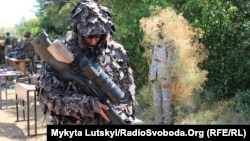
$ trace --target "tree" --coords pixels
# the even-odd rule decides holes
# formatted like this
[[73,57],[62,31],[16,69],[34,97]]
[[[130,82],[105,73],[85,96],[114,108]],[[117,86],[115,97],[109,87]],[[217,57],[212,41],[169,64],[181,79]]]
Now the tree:
[[[250,33],[249,22],[250,8],[250,2],[244,0],[179,0],[175,1],[173,0],[172,2],[176,8],[183,13],[184,17],[188,19],[188,21],[192,23],[193,26],[200,29],[203,36],[199,41],[206,47],[209,52],[208,59],[203,63],[201,65],[202,68],[208,70],[208,80],[205,85],[206,91],[210,91],[216,94],[213,98],[218,99],[228,98],[233,96],[239,91],[244,91],[250,88],[250,76],[244,72],[249,72],[250,65],[249,56],[250,58],[249,47],[250,39],[248,38]],[[181,5],[179,2],[181,1]]]

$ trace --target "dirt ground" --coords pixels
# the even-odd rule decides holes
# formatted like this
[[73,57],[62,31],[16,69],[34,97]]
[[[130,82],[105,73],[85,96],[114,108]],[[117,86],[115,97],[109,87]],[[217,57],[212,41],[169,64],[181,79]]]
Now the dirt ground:
[[[19,106],[19,120],[22,120],[18,122],[17,123],[16,108],[15,89],[9,89],[7,90],[8,102],[8,106],[6,109],[5,92],[4,90],[2,90],[2,109],[0,109],[0,141],[45,141],[47,140],[46,129],[46,125],[51,123],[50,122],[50,118],[48,115],[45,119],[44,117],[45,117],[41,111],[41,107],[39,107],[39,103],[37,101],[37,120],[38,118],[37,125],[37,131],[38,135],[34,136],[27,136],[27,121],[28,120],[23,120],[22,106]],[[31,104],[30,112],[31,112],[30,116],[31,118],[30,125],[31,131],[30,129],[30,134],[33,135],[34,133],[34,104],[34,99]],[[24,117],[27,119],[27,115]],[[29,99],[33,99],[32,97]]]

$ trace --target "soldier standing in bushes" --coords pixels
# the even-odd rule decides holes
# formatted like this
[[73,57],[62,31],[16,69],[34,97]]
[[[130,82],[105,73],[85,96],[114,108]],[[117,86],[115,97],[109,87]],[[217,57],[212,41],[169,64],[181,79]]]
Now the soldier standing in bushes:
[[173,120],[172,118],[173,114],[172,99],[172,95],[169,88],[170,88],[171,76],[172,75],[167,74],[167,71],[169,67],[173,64],[173,54],[169,49],[170,44],[164,42],[163,40],[162,29],[161,27],[165,25],[162,19],[159,19],[157,24],[158,28],[158,41],[156,41],[154,48],[153,46],[152,55],[151,59],[152,58],[149,70],[149,80],[152,85],[153,106],[154,110],[154,116],[156,124],[173,124]]

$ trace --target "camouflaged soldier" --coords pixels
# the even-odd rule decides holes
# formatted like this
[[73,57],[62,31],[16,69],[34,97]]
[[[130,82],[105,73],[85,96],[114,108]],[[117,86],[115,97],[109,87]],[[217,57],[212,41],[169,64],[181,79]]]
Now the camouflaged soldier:
[[31,33],[32,32],[28,31],[26,32],[25,32],[24,36],[25,38],[23,43],[21,47],[23,49],[22,54],[23,56],[21,57],[27,58],[31,60],[29,64],[28,65],[28,69],[31,74],[37,73],[36,69],[35,56],[36,55],[33,45],[31,43],[33,39],[32,37],[31,39]]
[[[83,1],[76,6],[72,12],[72,25],[74,33],[72,43],[69,49],[75,55],[82,51],[85,55],[98,63],[114,83],[125,93],[125,97],[123,101],[117,105],[112,105],[117,112],[128,124],[132,124],[135,120],[134,113],[134,108],[137,104],[135,97],[135,86],[133,76],[133,72],[128,63],[129,57],[127,52],[122,45],[112,40],[111,36],[115,29],[111,21],[109,9],[93,1]],[[39,101],[44,108],[45,113],[50,113],[53,118],[54,123],[59,125],[68,124],[81,124],[79,125],[96,124],[100,125],[107,124],[113,124],[103,111],[108,109],[107,105],[102,104],[97,97],[93,97],[91,94],[87,93],[84,86],[81,86],[76,83],[69,81],[65,82],[61,80],[56,71],[44,62],[40,75],[41,79],[39,83],[40,87]],[[84,77],[86,75],[81,71],[81,67],[77,61],[73,61],[71,64],[71,71],[76,73]]]
[[174,61],[174,59],[173,54],[169,48],[170,48],[170,44],[166,43],[162,40],[163,38],[161,31],[162,30],[161,26],[164,24],[160,22],[162,20],[159,20],[158,27],[159,25],[159,29],[158,33],[159,39],[155,44],[152,51],[152,58],[149,70],[149,81],[151,82],[152,86],[153,105],[154,109],[154,116],[156,124],[173,124],[173,120],[172,118],[173,114],[172,101],[172,96],[170,92],[169,86],[171,82],[171,74],[167,74],[169,66],[170,68]]

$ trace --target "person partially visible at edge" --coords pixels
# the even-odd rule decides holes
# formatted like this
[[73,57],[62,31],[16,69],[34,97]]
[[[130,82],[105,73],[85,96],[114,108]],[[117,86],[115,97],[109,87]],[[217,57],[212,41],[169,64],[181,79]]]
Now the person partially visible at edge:
[[36,69],[35,56],[36,55],[33,45],[30,43],[34,40],[31,37],[31,32],[29,31],[27,31],[24,35],[25,38],[21,47],[23,49],[22,53],[24,57],[23,59],[27,58],[31,60],[28,66],[28,68],[29,72],[33,74],[36,73]]
[[[10,51],[12,48],[12,44],[10,43],[12,43],[10,34],[11,33],[7,32],[5,37],[4,44],[4,56],[7,57],[8,57],[8,55]],[[5,64],[8,65],[7,59],[5,59]]]
[[0,60],[0,65],[4,64],[5,63],[4,50],[4,40],[3,36],[0,35],[0,58],[1,62]]
[[174,59],[173,54],[169,49],[170,44],[164,43],[162,40],[163,38],[161,30],[164,23],[161,23],[162,20],[159,19],[158,29],[159,29],[158,33],[159,39],[155,44],[152,50],[151,63],[149,67],[149,80],[151,84],[152,88],[153,107],[154,111],[154,115],[155,123],[160,125],[165,124],[169,124],[169,125],[173,124],[173,114],[172,99],[172,95],[170,89],[171,75],[167,73],[169,68],[173,63]]
[[[135,91],[136,87],[134,83],[133,71],[129,65],[129,57],[128,53],[123,46],[112,39],[112,34],[115,30],[114,26],[112,23],[110,13],[108,8],[99,4],[94,1],[89,0],[78,3],[72,12],[72,25],[74,34],[71,46],[67,48],[75,55],[81,52],[94,61],[96,61],[113,82],[125,93],[125,98],[117,105],[111,105],[124,121],[129,124],[135,124],[136,119],[134,107],[138,105],[135,96]],[[100,102],[98,97],[93,96],[85,91],[86,86],[82,86],[70,81],[66,82],[62,80],[57,71],[43,61],[39,83],[40,90],[39,99],[45,113],[51,113],[53,124],[60,125],[98,125],[113,124],[104,112],[105,110],[109,110],[108,106]],[[71,71],[76,73],[81,76],[86,77],[83,71],[80,71],[82,67],[76,59],[70,64],[71,68]]]

